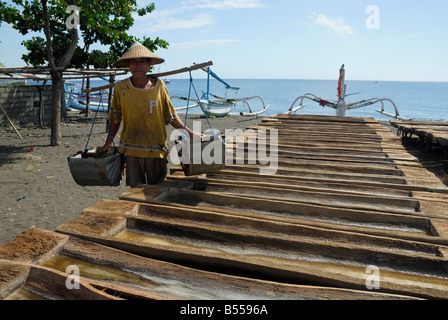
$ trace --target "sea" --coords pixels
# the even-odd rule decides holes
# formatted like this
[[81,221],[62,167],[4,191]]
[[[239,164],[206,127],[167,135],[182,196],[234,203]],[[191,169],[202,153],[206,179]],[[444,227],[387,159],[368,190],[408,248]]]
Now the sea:
[[[388,98],[394,102],[399,112],[400,116],[418,121],[448,121],[448,82],[406,82],[384,81],[346,81],[346,102],[353,102],[373,98]],[[337,100],[338,80],[290,80],[268,79],[223,79],[233,87],[239,87],[237,94],[231,89],[226,90],[221,83],[215,82],[210,84],[210,92],[219,96],[227,96],[227,98],[241,98],[259,96],[263,98],[265,104],[270,106],[263,116],[276,115],[288,111],[297,98],[306,94],[311,93],[325,100]],[[369,117],[379,120],[390,120],[391,118],[375,111],[382,108],[381,102],[372,105],[347,111],[345,116],[362,117]],[[335,110],[328,107],[323,107],[311,100],[304,99],[305,107],[299,110],[296,114],[308,114],[335,115]],[[187,96],[190,86],[190,79],[172,79],[167,87],[171,96]],[[191,97],[196,97],[194,88],[200,97],[206,90],[206,80],[193,80]],[[263,110],[263,105],[260,99],[255,98],[249,101],[252,111]],[[233,110],[233,114],[250,111],[244,103],[240,102]],[[384,100],[384,111],[395,115],[395,109],[390,102]],[[186,106],[186,101],[178,101],[173,100],[174,107]],[[190,109],[195,113],[202,111]],[[294,107],[298,106],[299,102],[295,102]]]
[[[347,103],[373,98],[388,98],[394,102],[399,112],[400,116],[418,121],[448,121],[448,82],[417,82],[395,81],[354,81],[346,80],[346,99]],[[233,87],[239,87],[238,92],[227,88],[221,83],[215,80],[210,81],[210,92],[221,97],[234,98],[261,97],[248,100],[253,113],[264,108],[263,104],[271,106],[261,116],[270,116],[286,112],[297,98],[308,93],[313,94],[325,100],[337,100],[337,90],[338,80],[334,80],[248,79],[224,79],[224,81]],[[192,79],[165,79],[170,96],[177,96],[188,97],[189,91],[191,99],[201,97],[207,90],[207,82],[205,78],[199,77]],[[388,120],[392,119],[375,111],[382,108],[381,102],[361,108],[347,111],[345,116],[362,117],[368,117],[380,120]],[[298,114],[335,115],[335,109],[324,107],[311,100],[305,99],[306,106],[295,113]],[[248,112],[250,108],[244,103],[240,101],[230,114],[238,115],[242,112]],[[177,99],[172,99],[173,107],[178,108],[194,104],[194,102]],[[391,103],[384,101],[384,111],[395,115],[395,109]],[[103,80],[92,80],[91,87],[102,86],[109,83]],[[200,108],[191,108],[188,112],[196,114],[202,112]],[[299,106],[297,102],[294,106]]]

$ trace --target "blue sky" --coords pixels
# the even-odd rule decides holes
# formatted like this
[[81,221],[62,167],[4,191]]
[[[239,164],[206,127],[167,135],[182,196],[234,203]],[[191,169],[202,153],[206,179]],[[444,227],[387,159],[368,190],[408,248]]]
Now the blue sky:
[[[143,18],[137,17],[131,33],[140,37],[144,35],[154,38],[158,36],[170,43],[169,50],[160,50],[156,53],[167,60],[160,71],[175,69],[197,63],[213,60],[215,72],[224,78],[309,79],[337,79],[340,66],[345,63],[347,80],[437,81],[448,81],[448,0],[417,1],[413,0],[316,0],[310,1],[298,0],[140,0],[139,6],[154,2],[157,10]],[[0,61],[7,66],[24,66],[20,57],[24,50],[19,43],[24,39],[7,24],[0,26]]]

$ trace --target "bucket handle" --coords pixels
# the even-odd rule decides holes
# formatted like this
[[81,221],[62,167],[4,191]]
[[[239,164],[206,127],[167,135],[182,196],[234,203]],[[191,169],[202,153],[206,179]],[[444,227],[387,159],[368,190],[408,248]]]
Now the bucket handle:
[[193,81],[191,70],[191,68],[188,68],[190,83],[187,101],[186,115],[185,118],[185,125],[183,137],[179,137],[182,139],[184,136],[186,139],[186,131],[188,116],[190,102],[191,91],[192,87],[195,94],[198,101],[198,103],[201,109],[205,116],[207,122],[212,132],[213,136],[213,137],[217,136],[216,132],[212,127],[209,120],[207,115],[203,108],[202,103],[199,97],[195,87]]
[[[89,143],[93,130],[97,116],[99,109],[103,104],[103,95],[101,91],[100,94],[100,101],[97,110],[95,111],[95,115],[93,119],[92,124],[88,137],[84,151],[82,154],[83,159],[84,158],[87,158],[88,147]],[[117,149],[115,145],[114,141],[110,128],[110,122],[107,126],[108,132],[112,139],[113,147],[114,151],[113,152],[114,156],[117,152]],[[107,120],[107,115],[105,111],[103,109],[103,112]]]

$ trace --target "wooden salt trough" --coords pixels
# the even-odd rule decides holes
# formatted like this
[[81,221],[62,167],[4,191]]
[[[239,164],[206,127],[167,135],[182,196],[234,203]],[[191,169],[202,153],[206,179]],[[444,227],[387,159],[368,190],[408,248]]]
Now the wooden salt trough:
[[443,149],[446,155],[448,155],[448,122],[439,122],[407,121],[395,120],[391,121],[392,125],[397,128],[399,134],[405,139],[411,139],[414,134],[422,143],[426,145],[427,151],[434,147]]
[[[405,296],[332,288],[286,284],[225,275],[197,270],[165,262],[149,259],[76,238],[38,229],[31,228],[26,230],[11,242],[0,247],[0,298],[11,300],[44,300],[53,299],[108,300],[141,299],[156,300],[193,299],[337,299],[413,299]],[[74,285],[74,280],[66,272],[67,268],[74,266],[79,269],[78,288],[68,287],[67,283]]]
[[[85,210],[79,217],[57,228],[56,233],[48,233],[64,242],[44,257],[68,256],[95,264],[92,269],[115,266],[132,278],[138,273],[162,290],[155,290],[129,283],[82,276],[82,282],[92,295],[103,289],[102,298],[190,299],[194,297],[208,299],[246,298],[287,299],[377,299],[413,298],[448,299],[448,188],[402,147],[400,138],[373,119],[321,116],[280,116],[262,119],[260,125],[247,128],[243,135],[227,141],[228,154],[233,155],[226,167],[218,172],[186,177],[181,167],[172,167],[167,181],[157,186],[138,186],[122,194],[119,200],[104,200]],[[278,129],[278,140],[273,141],[263,152],[278,151],[277,171],[272,175],[260,175],[260,169],[268,167],[262,163],[249,164],[252,143],[265,130]],[[55,270],[62,277],[65,265],[41,258],[28,261],[24,268]],[[36,278],[27,278],[28,271],[19,280],[3,281],[3,288],[24,288]],[[7,261],[21,261],[3,253],[27,251],[25,246],[6,250],[0,246],[0,259]],[[373,269],[378,271],[379,286],[372,289],[367,286]],[[164,281],[158,283],[151,274],[161,274]],[[166,288],[167,279],[181,286]]]
[[[366,268],[371,265],[376,266],[382,271],[380,291],[426,298],[448,298],[448,279],[447,248],[441,245],[324,228],[281,221],[267,220],[261,215],[247,217],[243,215],[217,212],[211,208],[179,206],[175,204],[153,203],[140,204],[132,202],[106,200],[88,209],[78,218],[58,228],[59,232],[143,256],[210,271],[230,273],[240,276],[252,276],[281,282],[286,280],[290,283],[347,288],[366,291]],[[143,194],[149,199],[151,194],[147,190]],[[135,207],[125,213],[133,203]]]
[[[251,194],[247,193],[243,196],[230,185],[221,184],[220,187],[227,188],[228,192],[202,191],[176,188],[171,186],[158,185],[157,187],[145,186],[133,189],[122,194],[121,199],[126,200],[162,204],[168,206],[184,207],[219,212],[227,214],[265,219],[277,221],[282,221],[313,226],[322,226],[333,229],[359,232],[376,235],[381,235],[419,241],[448,245],[447,221],[445,216],[440,216],[418,212],[419,202],[411,199],[388,199],[381,203],[379,199],[370,197],[356,197],[358,202],[346,203],[352,196],[341,196],[338,200],[337,195],[296,192],[290,193],[300,195],[304,198],[289,198],[283,193],[283,197],[263,196],[263,192],[270,192],[269,188],[265,189],[259,188]],[[214,185],[210,182],[211,187],[212,191]],[[327,205],[321,204],[327,201]]]

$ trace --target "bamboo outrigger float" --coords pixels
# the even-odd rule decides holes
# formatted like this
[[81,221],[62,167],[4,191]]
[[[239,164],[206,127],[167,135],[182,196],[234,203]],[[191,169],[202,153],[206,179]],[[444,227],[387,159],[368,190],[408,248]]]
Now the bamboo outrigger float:
[[[250,116],[262,114],[268,110],[270,106],[265,104],[264,100],[260,95],[242,98],[234,97],[236,98],[227,98],[227,90],[232,90],[237,93],[240,88],[232,86],[223,80],[208,67],[207,68],[201,67],[200,69],[207,73],[207,90],[200,99],[199,96],[195,97],[172,96],[171,99],[177,99],[187,101],[188,105],[183,107],[176,108],[176,111],[187,110],[185,109],[200,107],[205,114],[209,116],[222,117],[228,115],[237,104],[241,102],[248,108],[248,112],[240,112],[240,116]],[[222,84],[223,84],[226,89],[226,97],[217,96],[210,91],[210,77],[212,77]],[[260,101],[262,107],[259,111],[254,111],[249,101],[254,99],[256,99]],[[193,104],[188,104],[193,101]]]
[[[248,127],[240,136],[227,139],[229,162],[220,172],[186,176],[180,166],[172,166],[167,181],[157,186],[138,186],[123,193],[118,200],[104,200],[84,210],[82,215],[51,232],[37,229],[28,229],[16,239],[0,248],[0,296],[4,298],[20,297],[22,290],[41,293],[45,298],[101,299],[184,299],[448,299],[448,187],[404,149],[399,137],[373,119],[321,116],[278,115],[264,120],[257,126]],[[278,152],[278,170],[273,175],[260,175],[260,168],[268,166],[259,159],[249,164],[252,140],[258,139],[263,130],[278,130],[278,140],[269,140],[265,152]],[[82,291],[75,297],[59,284],[67,279],[66,269],[69,264],[82,266],[81,279]],[[343,139],[328,139],[328,133],[335,133]],[[37,275],[45,278],[45,290],[39,283]]]
[[[381,109],[376,109],[377,112],[389,117],[402,120],[409,120],[409,118],[405,118],[400,115],[397,107],[391,99],[387,98],[371,98],[349,103],[346,101],[346,97],[353,94],[346,94],[345,73],[345,68],[343,64],[340,69],[340,74],[338,84],[338,100],[336,101],[323,99],[312,93],[307,93],[296,98],[291,105],[291,107],[283,114],[293,114],[306,106],[303,102],[306,99],[316,102],[323,107],[329,107],[335,109],[336,116],[345,116],[347,110],[352,110],[372,105],[377,103],[381,103]],[[385,102],[389,103],[394,107],[395,115],[385,111]],[[299,102],[298,106],[295,105]]]

